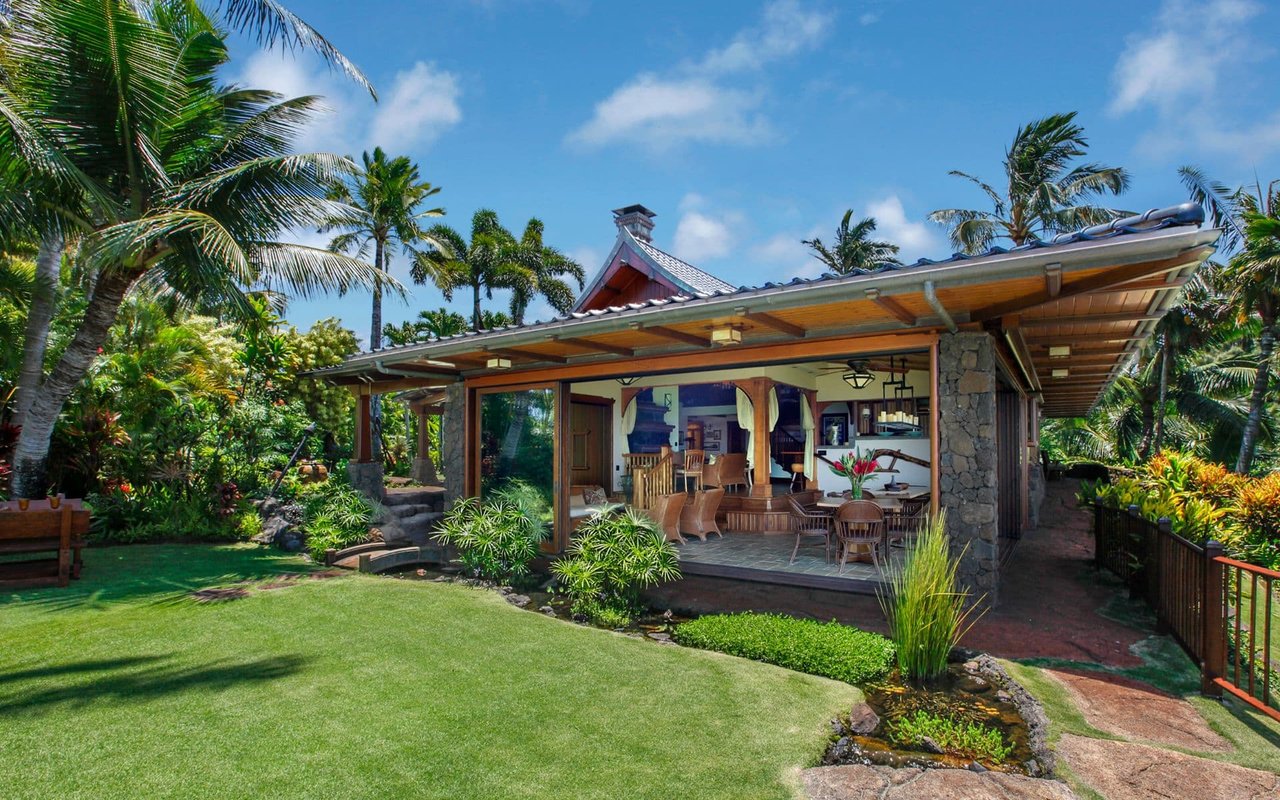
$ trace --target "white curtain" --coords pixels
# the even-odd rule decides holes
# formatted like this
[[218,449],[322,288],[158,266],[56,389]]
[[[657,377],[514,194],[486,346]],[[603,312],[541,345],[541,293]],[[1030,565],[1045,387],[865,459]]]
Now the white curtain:
[[[768,429],[771,433],[775,429],[780,415],[778,394],[776,387],[771,387],[768,398]],[[772,463],[771,440],[770,442],[769,455]],[[774,467],[770,462],[770,471],[772,475]]]
[[816,458],[815,453],[815,423],[808,398],[801,394],[801,419],[805,437],[804,442],[804,475],[811,480],[815,479]]
[[746,456],[748,468],[753,466],[755,434],[754,425],[754,407],[747,393],[742,388],[736,388],[737,421],[739,426],[748,432],[748,440]]
[[624,436],[631,434],[634,430],[636,424],[637,404],[633,397],[623,408],[621,416],[621,429]]

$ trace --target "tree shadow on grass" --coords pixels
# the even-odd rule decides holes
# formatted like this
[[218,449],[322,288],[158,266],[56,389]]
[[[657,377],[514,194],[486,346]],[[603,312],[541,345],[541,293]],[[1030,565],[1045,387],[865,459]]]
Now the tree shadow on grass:
[[[50,666],[28,671],[7,685],[8,676],[0,675],[0,717],[22,714],[44,714],[62,705],[75,707],[104,703],[131,704],[171,695],[220,692],[240,686],[281,679],[300,672],[309,660],[299,655],[284,655],[243,661],[224,659],[195,667],[165,662],[170,656],[151,656],[129,659],[77,662]],[[52,675],[82,675],[86,677],[56,686],[32,689],[16,681]]]
[[31,608],[54,612],[75,609],[87,610],[107,608],[114,604],[153,600],[170,600],[200,589],[248,581],[264,580],[290,573],[304,573],[316,570],[317,566],[297,556],[266,548],[241,545],[128,545],[90,548],[84,551],[84,567],[81,579],[72,581],[68,587],[21,591],[0,589],[0,607]]

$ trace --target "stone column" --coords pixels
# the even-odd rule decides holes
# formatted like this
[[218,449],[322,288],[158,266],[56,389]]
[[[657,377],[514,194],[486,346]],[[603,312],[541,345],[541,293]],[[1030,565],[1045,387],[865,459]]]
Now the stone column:
[[996,367],[993,341],[986,332],[962,332],[941,335],[939,347],[939,480],[942,506],[947,512],[947,527],[953,554],[963,553],[958,572],[959,579],[970,591],[974,600],[984,595],[983,604],[989,607],[997,604],[999,552],[997,501],[1000,488],[997,483],[996,416]]
[[466,446],[465,415],[466,392],[463,383],[455,383],[447,386],[441,425],[441,451],[442,461],[440,468],[444,475],[445,497],[446,507],[450,507],[454,501],[464,496],[466,468],[465,459]]
[[355,449],[352,460],[348,463],[348,473],[352,486],[370,498],[379,501],[384,497],[383,470],[381,459],[373,459],[371,413],[372,394],[367,387],[359,387],[356,408],[356,426]]

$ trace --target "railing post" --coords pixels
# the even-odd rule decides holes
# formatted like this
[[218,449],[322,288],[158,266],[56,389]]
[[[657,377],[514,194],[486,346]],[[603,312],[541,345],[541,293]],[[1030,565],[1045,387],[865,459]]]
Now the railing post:
[[1167,633],[1169,629],[1163,595],[1164,590],[1165,568],[1163,555],[1165,551],[1163,538],[1172,536],[1171,519],[1161,516],[1154,527],[1149,526],[1147,584],[1148,602],[1154,609],[1156,616],[1156,633]]
[[[1135,525],[1139,518],[1139,507],[1135,504],[1130,504],[1127,509],[1127,520],[1125,524],[1125,534],[1123,538],[1123,551],[1125,558],[1125,578],[1129,585],[1131,597],[1135,594],[1134,573],[1146,567],[1146,559],[1133,552],[1138,549],[1137,542],[1134,532]],[[1145,537],[1141,540],[1145,546]],[[1135,569],[1135,562],[1138,566]]]
[[1201,694],[1220,698],[1223,689],[1214,682],[1225,670],[1227,656],[1224,584],[1224,567],[1217,559],[1223,555],[1223,547],[1218,541],[1209,540],[1204,547],[1205,568],[1201,607],[1203,644],[1202,649],[1202,681]]
[[1104,566],[1102,524],[1103,526],[1103,505],[1101,497],[1095,496],[1093,503],[1094,507],[1094,534],[1095,556],[1094,555],[1095,568],[1100,569]]

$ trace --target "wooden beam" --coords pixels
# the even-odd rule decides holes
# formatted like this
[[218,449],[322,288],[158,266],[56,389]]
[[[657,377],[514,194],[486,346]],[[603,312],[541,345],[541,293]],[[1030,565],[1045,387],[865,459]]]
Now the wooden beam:
[[548,335],[547,340],[581,348],[627,357],[633,357],[635,353],[634,349],[617,345],[599,343],[579,338],[561,338],[555,335]]
[[503,356],[511,358],[517,358],[561,364],[567,363],[568,359],[564,357],[560,356],[539,353],[522,349],[508,348],[487,348],[486,352],[498,356]]
[[680,331],[661,325],[644,325],[640,323],[631,323],[631,328],[651,335],[682,343],[704,348],[708,348],[712,345],[709,339]]
[[779,319],[770,314],[763,312],[750,312],[743,308],[739,308],[734,311],[741,318],[796,338],[804,338],[807,334],[806,329]]
[[1096,290],[1090,293],[1092,296],[1122,293],[1133,291],[1155,291],[1179,289],[1188,282],[1188,278],[1179,278],[1167,279],[1160,277],[1130,282],[1112,287]]
[[1053,345],[1067,344],[1073,347],[1080,343],[1100,343],[1104,342],[1127,343],[1143,341],[1146,337],[1136,337],[1130,332],[1109,333],[1081,335],[1071,334],[1068,341],[1061,336],[1026,337],[1029,345],[1039,347],[1047,347]]
[[[974,310],[970,315],[971,320],[982,321],[1001,317],[1009,313],[1022,312],[1069,298],[1082,296],[1144,278],[1193,265],[1209,255],[1211,249],[1202,247],[1169,259],[1156,262],[1143,262],[1119,267],[1057,287],[1058,291],[1053,291],[1054,287],[1049,285],[1042,291]],[[1050,278],[1047,272],[1046,281]]]
[[1146,321],[1158,321],[1164,315],[1151,315],[1143,313],[1122,312],[1116,313],[1037,318],[1029,319],[1023,318],[1020,326],[1025,328],[1038,327],[1051,327],[1056,325],[1077,324],[1091,324],[1125,322],[1139,323]]
[[915,315],[891,297],[882,295],[878,289],[869,289],[865,291],[867,298],[904,324],[914,326],[916,322]]
[[1062,285],[1062,265],[1059,263],[1045,265],[1046,293],[1049,298],[1057,298],[1061,291]]
[[437,366],[428,366],[411,363],[396,363],[398,364],[384,365],[388,371],[399,371],[423,374],[429,376],[456,376],[460,374],[458,370],[454,369]]

